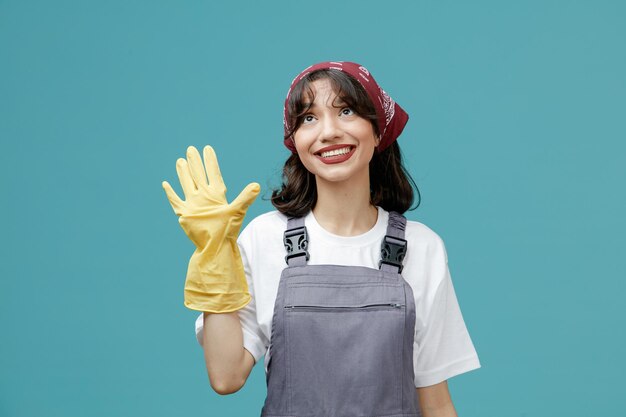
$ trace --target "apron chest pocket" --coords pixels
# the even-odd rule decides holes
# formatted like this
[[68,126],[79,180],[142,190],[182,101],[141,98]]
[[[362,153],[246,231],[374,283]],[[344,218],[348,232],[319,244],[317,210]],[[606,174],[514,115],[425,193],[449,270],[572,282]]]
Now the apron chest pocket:
[[[352,407],[370,410],[372,415],[396,410],[401,411],[401,388],[403,335],[405,327],[405,305],[391,302],[352,306],[284,305],[285,338],[287,373],[287,388],[290,392],[290,409],[293,414],[305,415],[316,409],[324,409],[328,406],[340,407],[337,415],[357,415]],[[341,401],[348,398],[352,401]]]

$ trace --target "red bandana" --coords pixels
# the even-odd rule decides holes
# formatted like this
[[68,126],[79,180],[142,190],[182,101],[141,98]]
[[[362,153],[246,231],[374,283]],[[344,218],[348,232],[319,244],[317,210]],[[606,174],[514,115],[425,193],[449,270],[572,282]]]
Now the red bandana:
[[[323,69],[334,69],[343,71],[351,76],[361,84],[367,93],[375,108],[378,118],[377,123],[379,132],[381,132],[381,140],[378,146],[378,152],[383,150],[396,140],[401,133],[408,120],[409,116],[376,82],[373,77],[366,68],[356,63],[339,61],[341,62],[324,62],[313,65],[302,71],[292,82],[285,101],[284,110],[284,124],[285,136],[287,136],[289,129],[288,121],[289,121],[287,105],[290,95],[295,85],[311,72]],[[296,154],[296,149],[293,141],[293,137],[287,137],[284,141],[285,146]]]

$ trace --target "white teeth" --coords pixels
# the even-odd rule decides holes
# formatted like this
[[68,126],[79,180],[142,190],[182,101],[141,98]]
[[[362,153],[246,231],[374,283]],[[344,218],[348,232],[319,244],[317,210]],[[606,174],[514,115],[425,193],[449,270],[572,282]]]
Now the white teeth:
[[344,147],[346,148],[342,148],[329,151],[325,152],[322,152],[321,155],[323,158],[340,155],[346,154],[350,152],[350,147]]

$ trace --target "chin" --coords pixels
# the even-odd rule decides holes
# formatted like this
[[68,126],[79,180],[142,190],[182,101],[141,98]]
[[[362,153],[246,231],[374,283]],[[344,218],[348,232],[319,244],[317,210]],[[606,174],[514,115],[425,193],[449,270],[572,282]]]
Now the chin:
[[[345,172],[345,170],[338,169],[336,172],[326,172],[322,173],[318,172],[314,174],[317,180],[320,180],[331,183],[338,183],[350,181],[358,181],[364,174],[360,172],[355,172],[351,170],[349,172]],[[366,174],[369,174],[369,170],[368,170]]]

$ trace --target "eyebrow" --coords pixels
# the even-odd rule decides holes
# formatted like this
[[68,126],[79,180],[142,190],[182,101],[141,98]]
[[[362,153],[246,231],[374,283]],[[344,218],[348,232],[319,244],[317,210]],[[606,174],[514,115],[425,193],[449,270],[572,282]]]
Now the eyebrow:
[[[342,107],[348,105],[348,103],[339,97],[334,100],[333,99],[333,103],[332,107]],[[308,108],[312,108],[316,107],[316,106],[315,102],[304,101],[300,104]]]

